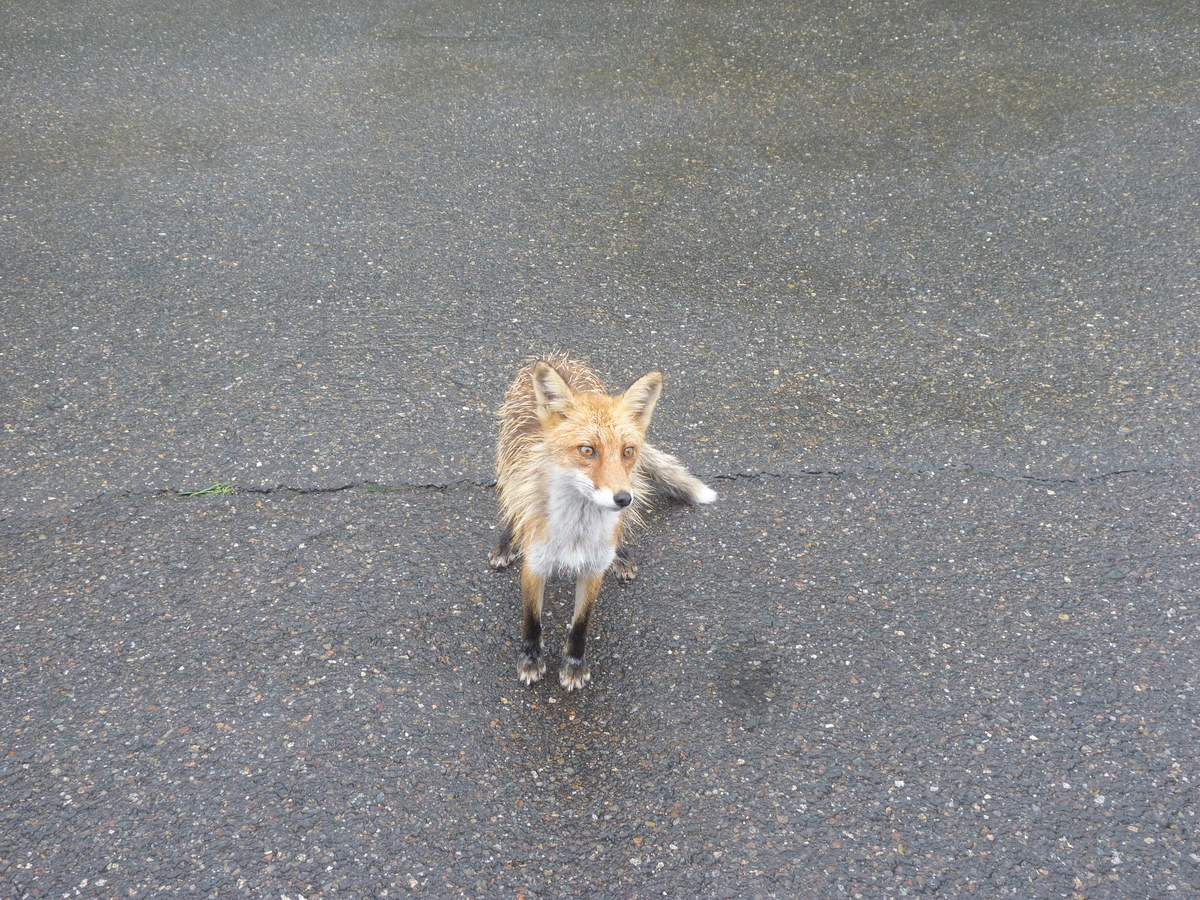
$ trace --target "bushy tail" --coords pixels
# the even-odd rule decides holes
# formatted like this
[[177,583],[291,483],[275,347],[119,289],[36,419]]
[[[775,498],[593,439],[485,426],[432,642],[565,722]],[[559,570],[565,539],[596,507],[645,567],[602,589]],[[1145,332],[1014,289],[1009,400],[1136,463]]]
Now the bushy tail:
[[713,490],[689,473],[681,461],[676,457],[658,450],[647,444],[643,444],[640,451],[638,467],[643,480],[648,483],[658,497],[690,504],[707,504],[715,501],[718,497]]

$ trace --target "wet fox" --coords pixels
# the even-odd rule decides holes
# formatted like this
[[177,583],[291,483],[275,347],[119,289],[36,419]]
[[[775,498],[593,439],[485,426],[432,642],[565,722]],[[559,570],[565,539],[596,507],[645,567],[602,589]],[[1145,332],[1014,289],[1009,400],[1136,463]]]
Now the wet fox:
[[576,575],[575,605],[558,679],[566,691],[580,690],[591,678],[584,656],[588,621],[607,569],[612,568],[620,582],[634,579],[637,567],[619,542],[627,520],[636,517],[636,506],[652,496],[694,504],[714,502],[716,493],[688,472],[680,460],[645,443],[646,433],[663,384],[661,372],[647,373],[619,395],[609,395],[601,380],[580,362],[559,354],[534,361],[520,370],[506,394],[497,450],[497,483],[503,520],[499,544],[489,559],[498,570],[522,555],[523,636],[517,673],[524,684],[535,684],[545,672],[541,619],[545,583],[556,571]]

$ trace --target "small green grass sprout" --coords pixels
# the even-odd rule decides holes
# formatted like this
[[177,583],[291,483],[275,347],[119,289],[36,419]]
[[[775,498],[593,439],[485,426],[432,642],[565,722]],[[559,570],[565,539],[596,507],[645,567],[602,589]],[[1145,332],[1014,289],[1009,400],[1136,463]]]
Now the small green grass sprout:
[[233,494],[237,490],[232,485],[220,482],[216,482],[208,487],[197,491],[175,491],[177,495],[185,497],[216,496],[224,496]]

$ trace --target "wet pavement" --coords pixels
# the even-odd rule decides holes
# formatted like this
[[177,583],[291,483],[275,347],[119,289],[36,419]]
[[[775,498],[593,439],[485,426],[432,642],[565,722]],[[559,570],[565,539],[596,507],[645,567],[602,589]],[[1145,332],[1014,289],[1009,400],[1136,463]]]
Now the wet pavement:
[[[0,897],[905,897],[1181,898],[1200,891],[1198,703],[1200,247],[1200,13],[1168,1],[1123,10],[1091,3],[548,4],[138,4],[105,0],[0,11],[0,410]],[[573,348],[617,388],[656,367],[667,375],[652,434],[722,495],[714,507],[657,511],[633,538],[640,578],[603,589],[592,643],[594,682],[579,695],[516,682],[517,576],[488,570],[496,511],[490,472],[495,413],[510,375],[528,354]],[[552,666],[570,604],[565,583],[547,605]]]

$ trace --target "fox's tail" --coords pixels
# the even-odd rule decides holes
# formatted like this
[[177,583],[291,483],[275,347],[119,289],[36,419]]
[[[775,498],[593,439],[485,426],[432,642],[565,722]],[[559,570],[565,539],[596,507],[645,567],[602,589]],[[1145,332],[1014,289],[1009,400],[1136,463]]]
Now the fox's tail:
[[660,498],[692,504],[706,504],[714,502],[717,498],[716,493],[701,481],[689,473],[681,461],[676,457],[658,450],[647,444],[642,444],[639,456],[638,468],[643,479]]

